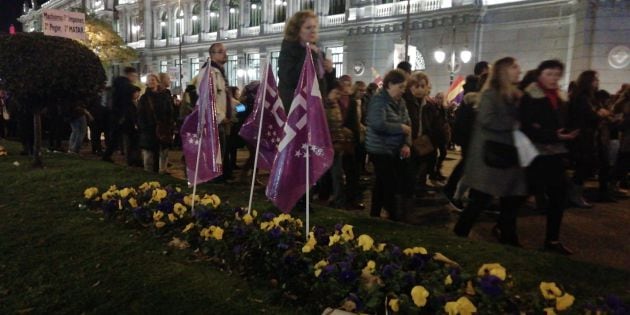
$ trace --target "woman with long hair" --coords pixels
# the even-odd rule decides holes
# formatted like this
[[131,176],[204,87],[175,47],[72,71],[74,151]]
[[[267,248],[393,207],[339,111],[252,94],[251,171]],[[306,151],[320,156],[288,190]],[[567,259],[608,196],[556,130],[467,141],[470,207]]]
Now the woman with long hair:
[[319,27],[317,15],[312,10],[304,10],[294,14],[286,24],[284,38],[282,42],[278,63],[278,72],[279,82],[278,86],[280,97],[286,112],[288,113],[290,108],[304,62],[306,55],[306,44],[310,46],[314,64],[317,74],[321,95],[328,95],[329,89],[332,85],[335,79],[335,74],[332,61],[325,58],[324,51],[316,45],[319,38]]
[[490,75],[482,90],[479,105],[479,111],[475,122],[464,174],[462,182],[471,188],[469,195],[470,201],[464,209],[454,228],[455,234],[462,237],[467,237],[479,214],[487,207],[494,197],[500,198],[500,213],[497,224],[493,229],[493,233],[502,243],[520,247],[516,231],[517,210],[523,203],[527,194],[527,189],[524,169],[520,166],[514,145],[513,133],[518,127],[518,103],[521,93],[516,87],[521,72],[520,67],[516,60],[510,56],[497,60],[491,69]]
[[411,122],[402,96],[405,91],[406,74],[400,70],[392,70],[385,77],[383,83],[383,89],[372,98],[368,108],[367,119],[366,149],[374,166],[375,177],[372,192],[372,198],[370,216],[379,217],[383,206],[388,212],[392,220],[404,219],[402,193],[402,175],[405,167],[406,159],[410,157],[411,139]]
[[170,95],[160,90],[160,81],[158,76],[150,73],[147,77],[147,88],[145,92],[141,97],[138,104],[138,113],[139,145],[142,150],[143,164],[146,171],[152,172],[167,173],[168,153],[168,149],[172,142],[173,112]]

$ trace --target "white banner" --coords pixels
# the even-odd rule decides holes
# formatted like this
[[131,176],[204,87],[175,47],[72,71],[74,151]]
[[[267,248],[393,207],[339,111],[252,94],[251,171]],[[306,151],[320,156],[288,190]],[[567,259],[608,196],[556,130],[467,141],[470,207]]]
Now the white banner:
[[42,21],[42,27],[44,35],[64,37],[79,40],[83,40],[86,38],[85,29],[85,14],[78,12],[72,12],[50,9],[43,10]]

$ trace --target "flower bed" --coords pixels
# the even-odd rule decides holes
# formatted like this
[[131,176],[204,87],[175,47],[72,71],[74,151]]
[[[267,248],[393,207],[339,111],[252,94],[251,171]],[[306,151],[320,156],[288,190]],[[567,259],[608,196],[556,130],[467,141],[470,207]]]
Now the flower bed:
[[339,224],[329,229],[315,225],[306,238],[302,221],[287,214],[264,213],[259,215],[254,209],[249,215],[245,209],[222,204],[219,196],[203,194],[195,196],[195,213],[191,211],[193,197],[177,187],[163,187],[157,182],[149,182],[137,187],[111,187],[102,193],[94,186],[83,191],[87,208],[102,210],[106,218],[147,228],[161,237],[170,240],[169,245],[182,249],[189,248],[223,268],[258,282],[267,283],[276,303],[291,303],[303,308],[306,313],[317,313],[331,306],[358,313],[395,313],[498,314],[511,313],[552,314],[565,311],[623,313],[626,309],[616,298],[593,299],[588,303],[574,303],[574,297],[554,283],[542,282],[537,292],[516,292],[514,278],[498,263],[483,264],[474,274],[462,269],[458,264],[439,253],[429,253],[424,247],[401,248],[393,244],[379,243],[366,233],[356,236],[354,226]]

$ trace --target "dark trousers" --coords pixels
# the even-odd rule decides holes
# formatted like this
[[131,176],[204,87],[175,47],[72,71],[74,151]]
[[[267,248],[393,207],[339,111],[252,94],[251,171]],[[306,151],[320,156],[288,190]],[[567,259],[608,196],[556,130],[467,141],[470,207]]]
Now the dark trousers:
[[65,128],[65,125],[61,116],[57,115],[47,116],[46,115],[48,131],[49,132],[48,137],[48,141],[49,145],[48,146],[49,150],[55,150],[60,151],[62,150],[61,145],[63,136],[63,132]]
[[[501,242],[514,244],[518,243],[518,238],[516,232],[516,221],[519,207],[524,203],[526,197],[518,196],[506,196],[500,198],[500,212],[497,225],[501,233]],[[471,188],[469,195],[470,200],[466,207],[461,214],[459,219],[454,228],[454,231],[458,236],[467,237],[478,217],[481,212],[488,207],[494,197],[483,192]]]
[[395,216],[397,214],[396,195],[400,193],[400,188],[401,184],[399,181],[402,177],[401,160],[397,157],[389,155],[375,154],[371,154],[370,158],[374,166],[375,180],[372,190],[372,198],[370,216],[379,216],[382,207],[384,207],[390,214]]
[[111,158],[111,157],[114,152],[118,147],[122,139],[122,131],[121,126],[115,124],[111,124],[109,130],[109,132],[106,138],[106,149],[104,153],[103,152],[103,157],[107,158]]
[[357,159],[358,157],[355,150],[354,154],[342,154],[342,164],[343,170],[345,174],[345,189],[346,203],[350,205],[354,204],[360,201],[361,195],[359,185],[361,166]]
[[463,175],[465,165],[467,149],[462,146],[461,159],[453,170],[449,177],[447,182],[443,189],[444,193],[449,196],[451,196],[456,192],[457,186]]
[[537,157],[527,169],[527,178],[529,186],[533,188],[543,187],[544,190],[540,192],[545,194],[548,198],[547,220],[546,231],[546,241],[551,242],[558,241],[563,214],[565,208],[567,203],[567,183],[565,171],[564,162],[560,155],[542,155]]
[[437,155],[434,168],[432,169],[432,173],[429,175],[433,178],[438,177],[436,176],[441,175],[441,171],[443,163],[446,158],[447,154],[447,143],[443,143],[436,145],[436,147]]

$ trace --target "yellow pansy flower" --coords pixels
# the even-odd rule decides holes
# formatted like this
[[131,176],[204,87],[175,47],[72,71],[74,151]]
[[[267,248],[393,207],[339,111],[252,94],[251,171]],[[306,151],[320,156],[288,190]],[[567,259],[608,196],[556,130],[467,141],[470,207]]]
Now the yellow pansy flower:
[[176,192],[180,193],[181,192],[181,188],[177,187],[175,188]]
[[444,284],[447,285],[447,286],[452,284],[453,282],[451,275],[447,275],[447,276],[444,281]]
[[102,199],[106,201],[112,199],[113,195],[110,191],[105,191],[107,192],[104,192],[101,196]]
[[478,271],[478,276],[482,276],[489,275],[495,276],[502,280],[505,280],[506,276],[506,271],[504,267],[497,263],[488,263],[490,264],[485,264],[480,267]]
[[186,226],[182,232],[185,233],[186,233],[194,227],[195,225],[194,223],[190,223],[187,225]]
[[376,264],[373,260],[369,260],[366,265],[362,270],[362,275],[370,275],[374,273],[376,266]]
[[[192,194],[190,195],[184,196],[183,200],[185,205],[190,206],[192,206],[192,203],[193,199]],[[199,195],[195,195],[195,199],[194,197],[195,203],[199,203],[199,199],[200,201]]]
[[465,289],[465,293],[472,296],[476,294],[475,288],[474,287],[472,281],[469,280]]
[[312,251],[315,247],[317,243],[316,239],[314,236],[314,232],[309,232],[309,236],[307,241],[305,245],[303,246],[302,251],[304,253],[308,253]]
[[314,269],[315,269],[314,273],[316,277],[319,277],[322,271],[322,267],[323,268],[328,265],[328,262],[325,260],[320,260],[319,262],[315,264]]
[[200,236],[204,238],[204,240],[207,240],[212,237],[212,233],[211,233],[209,228],[203,228],[200,232]]
[[85,199],[92,199],[98,195],[98,188],[94,187],[90,187],[90,188],[85,189],[84,194]]
[[555,308],[559,311],[563,311],[567,309],[574,303],[575,299],[573,295],[566,293],[565,294],[557,298],[556,299],[556,304]]
[[562,294],[562,291],[556,286],[555,282],[541,282],[539,287],[544,298],[548,300],[551,300],[556,298]]
[[329,237],[329,242],[328,246],[332,246],[338,242],[340,241],[341,237],[337,232],[334,235],[330,236]]
[[425,306],[427,302],[427,297],[429,296],[429,292],[422,286],[417,285],[419,286],[414,286],[411,291],[412,300],[416,306],[421,307]]
[[156,223],[155,221],[155,226],[159,229],[165,226],[166,224],[165,222],[161,221],[157,221]]
[[245,224],[248,225],[252,224],[254,219],[253,219],[252,215],[248,214],[245,214],[242,219]]
[[386,243],[379,243],[377,247],[376,246],[375,251],[379,253],[383,251],[386,246]]
[[200,203],[203,205],[208,206],[206,205],[211,205],[215,208],[217,208],[221,203],[221,201],[219,197],[215,194],[209,195],[205,194],[201,200]]
[[543,310],[545,313],[545,315],[556,315],[555,309],[552,307],[547,307],[549,308],[544,308]]
[[301,219],[298,218],[297,220],[296,218],[294,222],[296,223],[297,228],[301,228],[303,227],[303,223]]
[[212,226],[211,225],[210,230],[212,234],[212,237],[216,239],[217,240],[222,240],[224,231],[222,228],[214,226]]
[[113,193],[113,192],[117,191],[117,186],[115,185],[111,185],[108,190],[108,191]]
[[168,216],[169,221],[174,222],[178,219],[177,218],[173,213],[169,213]]
[[366,234],[361,234],[357,239],[358,246],[361,247],[363,251],[368,251],[372,249],[374,242],[374,241],[370,236]]
[[179,216],[181,218],[183,217],[187,210],[186,206],[180,203],[175,203],[173,210],[175,214]]
[[341,235],[345,242],[352,240],[353,238],[354,240],[354,235],[352,230],[353,226],[347,224],[343,226],[341,230],[342,234]]
[[128,202],[130,206],[134,208],[138,207],[138,206],[137,202],[135,198],[131,198],[127,200],[129,201]]
[[412,248],[408,248],[404,250],[403,251],[404,254],[408,256],[411,256],[415,254],[420,254],[424,255],[428,254],[428,251],[423,247],[414,247]]
[[476,307],[465,297],[460,297],[457,301],[451,302],[446,303],[444,309],[447,314],[452,315],[471,315],[477,312]]
[[394,312],[398,312],[399,310],[399,300],[395,298],[393,298],[389,300],[388,304],[392,311]]
[[164,214],[162,211],[157,211],[153,213],[153,217],[154,221],[159,221],[163,218]]
[[158,203],[162,201],[167,195],[167,191],[163,189],[154,189],[152,193],[152,201],[158,202]]
[[121,198],[126,198],[130,195],[129,194],[133,192],[133,188],[125,188],[119,191],[119,193]]

